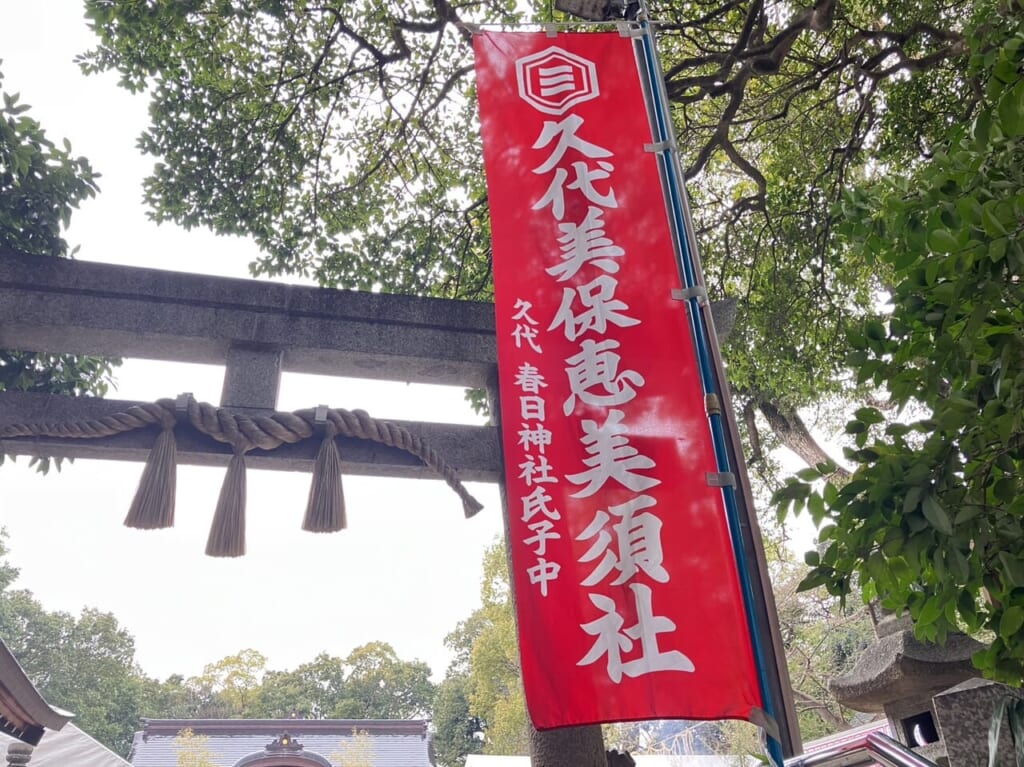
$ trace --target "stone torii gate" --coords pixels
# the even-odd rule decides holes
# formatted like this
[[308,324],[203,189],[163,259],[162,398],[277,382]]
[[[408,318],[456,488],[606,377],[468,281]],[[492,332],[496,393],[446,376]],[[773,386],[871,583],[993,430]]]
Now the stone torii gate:
[[[0,348],[39,352],[87,354],[225,365],[221,409],[240,414],[269,414],[276,408],[280,375],[283,371],[485,388],[497,406],[497,374],[493,304],[335,290],[28,256],[0,250]],[[460,480],[503,482],[499,425],[472,426],[402,421],[400,425],[438,451]],[[0,454],[145,461],[160,427],[156,425],[94,440],[39,436],[0,440]],[[112,415],[143,403],[2,391],[0,395],[0,427],[29,422],[63,423]],[[530,732],[533,767],[604,767],[606,760],[599,726]],[[436,477],[423,461],[403,450],[360,439],[339,437],[343,472],[386,477]],[[233,449],[181,421],[175,427],[178,462],[197,465],[228,465]],[[267,451],[254,449],[246,457],[253,469],[310,470],[318,447],[306,440]],[[776,625],[770,591],[765,585],[758,596],[768,625]],[[777,662],[786,668],[776,630],[767,639]],[[750,560],[760,562],[761,584],[767,584],[759,541],[755,540]],[[785,705],[789,692],[775,689],[772,696]],[[798,732],[782,733],[783,739],[799,743]]]

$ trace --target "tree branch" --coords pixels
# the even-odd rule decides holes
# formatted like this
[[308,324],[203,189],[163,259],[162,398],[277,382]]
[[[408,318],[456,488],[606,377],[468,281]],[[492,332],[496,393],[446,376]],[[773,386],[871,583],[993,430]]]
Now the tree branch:
[[[761,398],[758,402],[758,408],[782,443],[812,467],[831,461],[830,457],[813,436],[798,414],[794,412],[784,413],[775,403]],[[851,473],[839,466],[832,477],[842,481],[848,481]]]

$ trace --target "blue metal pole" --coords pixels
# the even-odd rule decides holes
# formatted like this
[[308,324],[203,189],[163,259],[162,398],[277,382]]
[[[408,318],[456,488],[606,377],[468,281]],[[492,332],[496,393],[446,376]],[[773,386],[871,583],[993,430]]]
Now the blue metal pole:
[[[700,287],[689,230],[686,224],[683,182],[674,147],[674,139],[667,107],[668,102],[651,26],[646,16],[639,21],[647,77],[651,87],[657,142],[664,142],[663,159],[670,213],[675,230],[680,266],[685,287],[691,289]],[[776,719],[768,677],[766,653],[754,608],[754,591],[741,537],[739,513],[734,486],[722,487],[731,541],[744,600],[744,606],[753,648],[764,712],[772,720]],[[687,300],[704,395],[718,395],[709,346],[710,336],[696,295],[691,295]],[[709,418],[718,468],[721,473],[731,472],[726,438],[721,412],[711,412]],[[769,756],[775,765],[783,767],[783,753],[780,741],[768,733],[767,742]]]

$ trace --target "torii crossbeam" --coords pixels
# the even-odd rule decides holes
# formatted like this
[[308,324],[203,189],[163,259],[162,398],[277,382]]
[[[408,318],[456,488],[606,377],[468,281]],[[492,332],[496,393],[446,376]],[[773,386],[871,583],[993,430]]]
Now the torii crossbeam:
[[[225,365],[225,376],[221,407],[252,414],[275,410],[281,372],[287,371],[485,388],[495,368],[493,308],[488,304],[333,290],[20,255],[0,251],[0,348],[41,352],[91,354]],[[426,440],[455,467],[463,481],[497,481],[502,470],[495,427],[402,422],[407,429]],[[123,411],[136,402],[5,392],[0,393],[0,426],[21,422],[89,419]],[[4,441],[7,454],[145,460],[156,428],[92,440],[73,440],[45,437]],[[404,451],[341,438],[346,472],[393,477],[427,476],[424,464]],[[232,449],[182,425],[179,430],[179,462],[203,465],[227,465]],[[256,449],[248,455],[253,468],[290,470],[310,468],[317,448],[304,441],[268,452]]]

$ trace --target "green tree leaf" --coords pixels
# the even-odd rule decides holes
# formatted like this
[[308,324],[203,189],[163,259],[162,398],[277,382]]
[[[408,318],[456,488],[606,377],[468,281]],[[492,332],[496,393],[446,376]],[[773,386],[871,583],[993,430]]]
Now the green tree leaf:
[[[931,250],[936,253],[947,254],[953,253],[959,250],[960,246],[955,235],[947,229],[932,229],[928,235],[928,245]],[[937,270],[941,264],[937,261],[933,261],[929,263],[929,267]],[[934,282],[934,276],[929,282]]]
[[951,522],[947,512],[933,494],[927,494],[922,498],[921,507],[922,511],[929,524],[941,533],[945,535],[952,535],[953,530]]
[[1017,605],[1013,605],[1005,610],[1002,615],[999,622],[999,635],[1006,641],[1016,642],[1022,627],[1024,627],[1024,607]]

